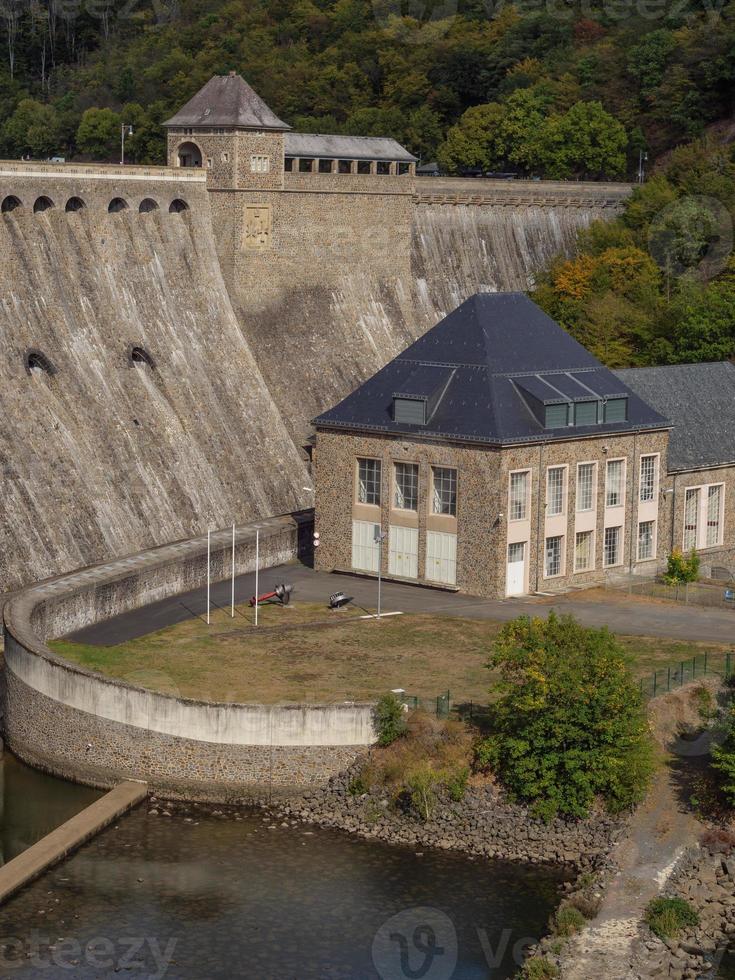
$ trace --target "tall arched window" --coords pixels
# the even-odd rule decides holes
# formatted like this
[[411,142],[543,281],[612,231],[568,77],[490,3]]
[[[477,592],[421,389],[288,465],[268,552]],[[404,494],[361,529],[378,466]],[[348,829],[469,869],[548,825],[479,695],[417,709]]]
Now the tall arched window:
[[202,164],[202,155],[201,151],[197,145],[190,141],[182,143],[178,148],[177,153],[178,167],[195,168],[201,168]]

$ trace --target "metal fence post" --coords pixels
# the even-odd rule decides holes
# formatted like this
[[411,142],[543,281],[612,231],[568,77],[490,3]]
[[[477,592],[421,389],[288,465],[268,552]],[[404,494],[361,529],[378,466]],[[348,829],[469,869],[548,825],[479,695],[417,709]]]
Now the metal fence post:
[[667,672],[667,692],[670,692],[671,688],[671,668],[669,665]]
[[684,682],[684,662],[683,660],[680,664],[680,687],[683,686]]
[[653,676],[653,696],[655,699],[657,692],[657,671],[654,671]]
[[693,680],[696,676],[696,655],[692,658],[693,663],[692,676]]
[[705,651],[704,656],[704,673],[706,677],[708,670],[708,653],[709,652]]
[[731,652],[727,651],[726,656],[725,677],[728,678],[731,672]]

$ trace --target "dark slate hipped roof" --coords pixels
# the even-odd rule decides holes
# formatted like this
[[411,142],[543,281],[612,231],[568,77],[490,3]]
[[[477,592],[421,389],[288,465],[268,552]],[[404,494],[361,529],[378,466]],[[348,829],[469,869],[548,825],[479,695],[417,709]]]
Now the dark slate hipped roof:
[[213,76],[195,96],[171,118],[163,124],[167,127],[231,127],[247,129],[285,131],[292,128],[279,119],[241,76],[233,72],[225,76]]
[[690,470],[735,463],[735,366],[730,361],[620,370],[615,372],[621,381],[657,410],[668,417],[674,426],[670,436],[668,467],[670,471]]
[[[522,293],[486,293],[474,295],[334,408],[318,417],[314,425],[496,444],[549,441],[588,435],[669,427],[669,423]],[[531,407],[535,398],[546,404],[583,399],[590,399],[628,395],[628,421],[546,430]],[[416,370],[425,366],[443,368],[444,389],[439,388],[442,378],[437,377],[436,402],[427,425],[394,422],[393,416],[394,395],[426,397],[427,372],[421,372],[420,391],[406,391],[416,385]]]
[[416,162],[417,158],[412,155],[394,139],[388,138],[296,133],[288,133],[285,139],[285,155],[295,157],[330,159],[372,160],[384,162],[396,161],[403,162]]

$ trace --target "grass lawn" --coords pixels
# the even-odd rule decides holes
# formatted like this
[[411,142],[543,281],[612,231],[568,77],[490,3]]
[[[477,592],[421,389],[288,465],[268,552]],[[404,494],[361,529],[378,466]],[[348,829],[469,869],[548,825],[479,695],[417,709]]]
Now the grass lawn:
[[[370,699],[392,688],[404,688],[408,694],[430,699],[449,689],[453,700],[486,703],[492,677],[486,666],[493,639],[502,625],[493,621],[422,614],[389,617],[378,620],[360,620],[361,610],[355,608],[332,613],[319,604],[294,602],[290,607],[267,606],[260,609],[258,631],[252,625],[252,610],[241,606],[234,621],[223,610],[214,611],[210,628],[197,618],[117,646],[97,647],[57,639],[50,646],[64,658],[135,685],[202,700],[256,702],[326,702]],[[620,637],[638,677],[706,650],[723,650],[727,648],[681,641],[641,637]]]

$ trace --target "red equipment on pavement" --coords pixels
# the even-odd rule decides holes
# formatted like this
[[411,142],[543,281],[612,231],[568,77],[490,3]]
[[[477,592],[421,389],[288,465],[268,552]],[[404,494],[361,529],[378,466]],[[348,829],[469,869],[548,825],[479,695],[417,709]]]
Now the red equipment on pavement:
[[267,602],[279,601],[283,605],[288,605],[293,591],[293,585],[287,584],[281,584],[275,586],[273,591],[268,593],[263,594],[258,597],[254,596],[248,601],[251,607]]

